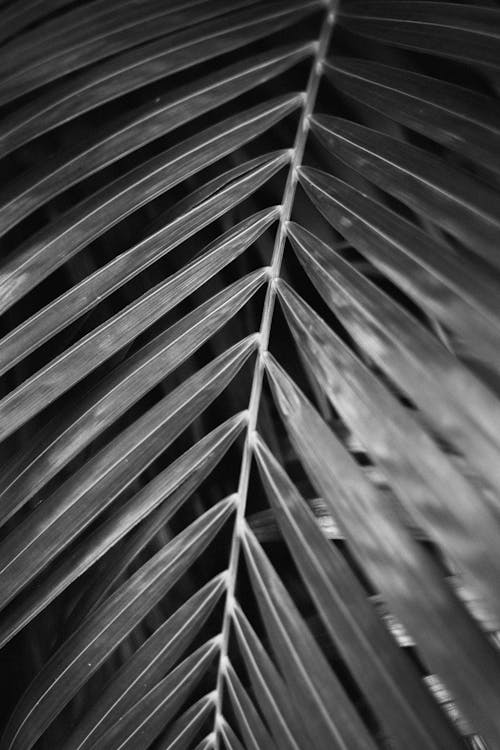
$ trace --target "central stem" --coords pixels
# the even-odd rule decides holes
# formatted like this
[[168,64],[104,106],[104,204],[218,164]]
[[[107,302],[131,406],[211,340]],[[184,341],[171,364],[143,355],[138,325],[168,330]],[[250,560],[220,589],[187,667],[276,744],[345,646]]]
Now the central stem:
[[319,38],[315,46],[315,54],[306,89],[303,94],[303,104],[291,157],[272,257],[269,277],[263,309],[259,337],[259,347],[253,376],[248,413],[248,421],[243,451],[238,490],[238,504],[229,562],[226,600],[223,618],[220,657],[216,687],[215,724],[215,748],[219,746],[219,725],[222,709],[223,681],[228,649],[231,619],[240,553],[242,527],[245,517],[254,440],[264,376],[264,356],[268,348],[276,295],[275,280],[279,277],[281,268],[286,238],[287,224],[290,219],[296,192],[297,178],[297,169],[302,164],[309,128],[309,118],[314,108],[321,76],[323,63],[328,47],[335,15],[329,4],[326,16],[322,25]]

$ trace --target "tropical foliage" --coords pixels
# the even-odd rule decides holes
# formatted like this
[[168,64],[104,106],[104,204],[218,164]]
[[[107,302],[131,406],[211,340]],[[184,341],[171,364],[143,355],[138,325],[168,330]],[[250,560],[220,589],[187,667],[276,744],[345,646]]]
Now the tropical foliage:
[[2,750],[184,750],[331,750],[500,748],[500,536],[500,225],[498,196],[500,185],[500,11],[493,0],[472,3],[425,0],[87,0],[0,0],[0,153],[3,179],[0,194],[0,449],[0,665],[4,690]]

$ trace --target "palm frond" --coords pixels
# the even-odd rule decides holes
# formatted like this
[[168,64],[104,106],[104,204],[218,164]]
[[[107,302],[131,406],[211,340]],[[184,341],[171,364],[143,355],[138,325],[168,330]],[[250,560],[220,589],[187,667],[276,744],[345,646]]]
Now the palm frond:
[[494,3],[370,0],[189,1],[127,0],[0,0],[0,154],[6,178],[0,193],[0,451],[0,666],[13,684],[2,718],[1,750],[189,750],[338,750],[490,748],[500,747],[499,455],[500,223],[498,216],[500,119],[498,85],[500,12]]

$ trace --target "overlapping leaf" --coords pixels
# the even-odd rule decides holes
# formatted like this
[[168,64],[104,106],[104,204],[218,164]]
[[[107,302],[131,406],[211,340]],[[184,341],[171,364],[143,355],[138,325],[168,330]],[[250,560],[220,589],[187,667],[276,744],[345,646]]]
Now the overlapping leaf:
[[499,67],[497,39],[500,27],[500,12],[495,8],[472,4],[464,5],[447,2],[396,1],[392,0],[377,0],[368,4],[359,1],[350,3],[343,9],[340,17],[341,22],[358,33],[395,45],[443,56],[447,56],[487,66]]
[[498,155],[500,148],[500,112],[496,99],[479,95],[472,91],[428,76],[419,75],[406,70],[360,60],[335,58],[325,67],[325,73],[339,90],[403,124],[490,169],[500,170]]
[[60,710],[134,627],[175,582],[209,543],[234,509],[234,497],[222,501],[198,519],[153,557],[98,610],[85,621],[72,637],[68,639],[32,684],[12,718],[3,740],[5,747],[18,748],[31,748],[40,735]]

